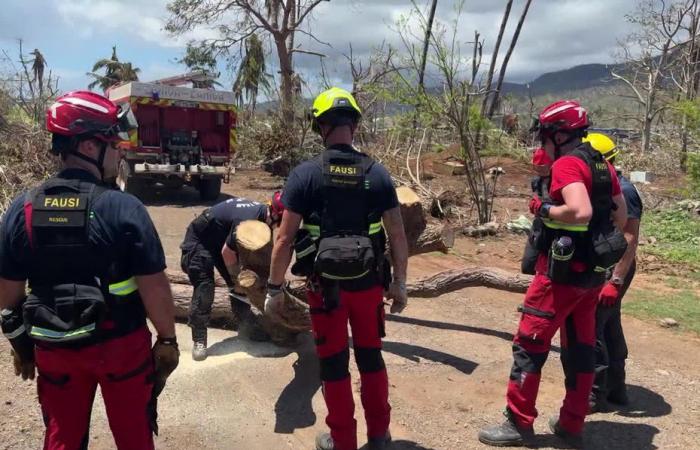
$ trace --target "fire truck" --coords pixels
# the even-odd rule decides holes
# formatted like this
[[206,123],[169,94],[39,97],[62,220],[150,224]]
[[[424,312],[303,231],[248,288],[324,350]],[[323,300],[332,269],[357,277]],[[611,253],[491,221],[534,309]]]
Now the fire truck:
[[122,154],[117,182],[121,189],[138,195],[146,187],[158,184],[168,188],[177,188],[186,184],[197,188],[202,200],[214,200],[220,195],[222,181],[227,184],[232,173],[230,162],[236,148],[236,114],[233,92],[177,86],[184,81],[191,81],[193,73],[148,83],[131,82],[110,88],[107,92],[108,97],[118,104],[128,103],[133,111],[138,123],[138,129],[129,133],[129,141],[121,143]]

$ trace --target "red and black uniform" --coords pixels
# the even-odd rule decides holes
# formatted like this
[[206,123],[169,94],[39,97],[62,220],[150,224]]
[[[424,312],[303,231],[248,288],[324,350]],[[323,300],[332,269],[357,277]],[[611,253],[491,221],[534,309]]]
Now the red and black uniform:
[[[611,227],[610,216],[613,197],[621,193],[615,169],[585,143],[570,155],[564,156],[555,161],[552,167],[549,195],[554,204],[563,204],[562,189],[571,183],[582,182],[587,188],[593,207],[593,218],[587,227],[572,226],[544,219],[544,227],[534,234],[544,237],[534,245],[541,251],[536,266],[536,274],[527,292],[521,309],[523,313],[513,344],[514,361],[507,390],[507,404],[518,427],[530,430],[537,415],[535,404],[540,382],[541,370],[548,356],[552,338],[557,330],[561,330],[562,358],[565,375],[566,395],[560,411],[559,423],[564,430],[576,434],[581,432],[588,409],[588,400],[594,376],[595,314],[598,295],[605,280],[604,272],[596,271],[591,248],[592,236]],[[577,249],[570,264],[568,281],[562,283],[553,282],[548,275],[549,256],[547,252],[553,240],[561,236],[571,236]]]
[[[208,324],[215,292],[214,268],[216,268],[229,287],[233,289],[234,283],[226,268],[221,252],[225,243],[232,251],[236,249],[235,229],[240,223],[246,220],[266,221],[269,207],[264,204],[243,198],[232,198],[204,210],[188,227],[182,245],[181,268],[188,276],[194,288],[189,317],[189,325],[192,330],[193,341],[206,343]],[[231,306],[236,316],[240,318],[249,311],[250,305],[232,297]]]
[[121,449],[153,449],[152,420],[147,408],[151,399],[153,364],[151,349],[151,335],[146,325],[146,315],[134,277],[154,274],[165,270],[165,258],[159,238],[144,206],[134,196],[102,187],[88,172],[71,168],[64,171],[13,202],[4,217],[0,239],[0,277],[16,281],[27,280],[31,290],[22,307],[26,331],[36,345],[35,356],[38,373],[38,394],[46,429],[44,448],[50,450],[87,448],[90,416],[96,388],[100,387],[116,446]]
[[[330,428],[335,448],[339,450],[357,450],[356,421],[354,417],[354,403],[349,368],[348,322],[351,326],[355,358],[361,377],[361,397],[366,419],[369,439],[382,438],[387,434],[390,421],[390,407],[388,401],[388,378],[381,351],[384,328],[383,283],[388,281],[384,273],[386,266],[380,263],[364,276],[350,280],[330,279],[326,273],[311,273],[311,268],[306,262],[315,258],[298,244],[306,242],[315,250],[319,246],[318,254],[323,253],[325,239],[340,236],[361,236],[370,239],[375,255],[384,255],[385,237],[380,218],[384,212],[398,206],[396,192],[389,175],[385,168],[347,145],[336,145],[325,151],[322,155],[295,168],[290,175],[283,192],[282,202],[286,208],[301,215],[305,225],[299,234],[307,237],[296,242],[297,262],[291,271],[309,276],[312,288],[307,292],[317,353],[320,361],[324,397],[328,410],[326,422]],[[340,185],[332,185],[333,179],[341,179]],[[347,181],[347,189],[341,185]]]

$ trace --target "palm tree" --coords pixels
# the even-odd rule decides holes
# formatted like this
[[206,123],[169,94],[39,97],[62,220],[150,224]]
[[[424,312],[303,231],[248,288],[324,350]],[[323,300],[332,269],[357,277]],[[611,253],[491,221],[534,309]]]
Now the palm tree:
[[[104,91],[110,87],[121,82],[138,81],[138,75],[142,69],[133,66],[131,62],[120,62],[117,56],[116,50],[116,46],[112,47],[112,56],[108,59],[104,58],[99,60],[93,65],[92,72],[86,73],[95,80],[89,84],[87,88],[92,89],[98,86]],[[104,74],[97,73],[104,70]]]
[[265,72],[265,56],[262,42],[256,34],[252,34],[246,41],[245,46],[245,54],[238,71],[236,79],[233,86],[233,91],[236,97],[240,107],[243,102],[243,93],[250,104],[251,112],[255,112],[257,96],[260,88],[269,89],[270,86],[268,78],[271,76]]

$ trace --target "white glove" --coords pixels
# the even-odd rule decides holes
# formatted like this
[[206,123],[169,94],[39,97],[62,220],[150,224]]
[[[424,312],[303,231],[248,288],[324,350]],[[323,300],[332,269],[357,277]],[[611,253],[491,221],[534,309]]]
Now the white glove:
[[268,281],[267,287],[267,291],[265,300],[264,309],[265,315],[276,316],[280,310],[284,301],[284,296],[281,285],[276,285],[272,284]]
[[408,300],[407,295],[406,283],[404,281],[400,281],[394,280],[390,285],[387,293],[386,298],[393,300],[390,310],[391,313],[400,313],[404,310],[407,305]]

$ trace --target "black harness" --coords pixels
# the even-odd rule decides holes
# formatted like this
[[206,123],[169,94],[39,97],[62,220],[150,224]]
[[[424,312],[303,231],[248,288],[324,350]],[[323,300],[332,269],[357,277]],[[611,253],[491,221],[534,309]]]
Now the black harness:
[[612,198],[612,177],[606,161],[602,155],[591,147],[589,143],[584,143],[569,154],[583,161],[588,166],[592,176],[592,185],[590,199],[593,211],[593,215],[586,230],[573,230],[566,226],[561,227],[546,219],[538,219],[533,222],[533,231],[530,238],[532,245],[541,252],[546,253],[550,251],[553,242],[563,236],[567,236],[572,239],[574,248],[573,261],[583,262],[588,268],[586,274],[573,282],[585,285],[597,285],[604,281],[606,271],[616,264],[625,252],[627,244],[623,234],[614,226],[611,216],[612,211],[616,208]]
[[102,340],[127,334],[145,325],[145,312],[133,278],[127,269],[117,262],[123,260],[116,247],[102,254],[91,240],[90,231],[91,223],[97,220],[93,208],[97,200],[108,188],[91,182],[53,178],[27,193],[24,205],[25,227],[31,250],[29,265],[29,287],[31,291],[23,307],[24,321],[30,336],[37,341],[58,346],[79,346],[88,345]]
[[339,290],[362,290],[386,281],[385,273],[388,268],[384,255],[386,239],[381,224],[381,217],[370,211],[370,182],[368,174],[374,162],[370,157],[361,153],[329,148],[314,160],[322,169],[323,179],[320,191],[323,207],[305,219],[304,226],[297,236],[295,246],[297,261],[293,269],[296,274],[313,277],[319,281],[323,290],[327,310],[337,305]]

